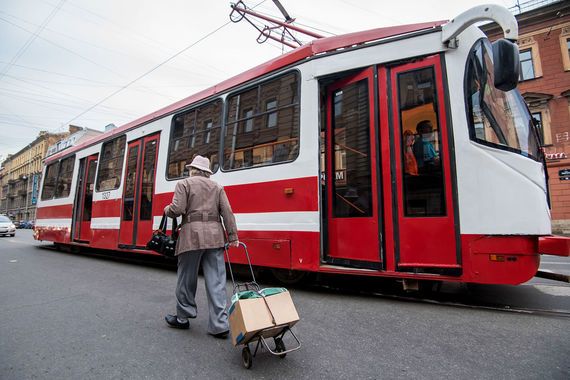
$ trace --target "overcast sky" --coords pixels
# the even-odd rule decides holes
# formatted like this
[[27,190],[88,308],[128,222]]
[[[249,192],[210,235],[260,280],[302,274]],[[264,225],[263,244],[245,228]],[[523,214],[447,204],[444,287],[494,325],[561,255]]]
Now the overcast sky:
[[[230,0],[1,0],[0,15],[0,161],[8,154],[15,153],[34,139],[40,130],[58,131],[66,130],[69,124],[101,130],[110,123],[120,126],[282,54],[282,48],[275,43],[257,44],[257,32],[247,22],[229,23]],[[474,5],[496,2],[510,8],[515,0],[455,0],[451,1],[417,0],[388,1],[372,0],[280,0],[298,25],[317,28],[321,34],[332,35],[393,25],[449,19]],[[282,18],[272,0],[245,0],[246,5],[271,16]]]

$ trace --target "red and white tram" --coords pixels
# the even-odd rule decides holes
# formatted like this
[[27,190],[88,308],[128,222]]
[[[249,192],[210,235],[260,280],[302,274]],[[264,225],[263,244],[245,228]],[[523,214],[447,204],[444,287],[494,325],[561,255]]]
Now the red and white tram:
[[[316,40],[209,89],[46,159],[34,237],[67,245],[146,253],[144,246],[161,219],[163,207],[171,201],[176,181],[188,175],[184,167],[196,153],[210,157],[215,180],[224,185],[237,219],[240,239],[248,245],[253,265],[295,271],[385,276],[409,279],[514,284],[525,282],[536,274],[542,253],[568,255],[567,239],[552,237],[547,187],[540,144],[525,103],[516,89],[504,89],[501,76],[516,75],[518,51],[493,46],[473,23],[482,19],[496,20],[503,28],[507,40],[516,41],[518,30],[515,18],[503,7],[491,5],[471,9],[452,21],[389,27]],[[245,258],[235,251],[236,261],[245,263]]]

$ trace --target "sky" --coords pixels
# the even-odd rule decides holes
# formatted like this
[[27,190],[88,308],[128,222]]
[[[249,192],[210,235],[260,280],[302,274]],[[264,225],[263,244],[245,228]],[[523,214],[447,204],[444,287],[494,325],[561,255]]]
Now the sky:
[[[237,23],[230,22],[230,0],[0,0],[0,162],[33,141],[41,130],[58,132],[67,130],[69,124],[100,130],[110,123],[120,126],[218,83],[290,50],[272,42],[256,43],[258,32],[244,20]],[[394,25],[450,19],[473,6],[488,3],[497,3],[511,8],[516,0],[455,0],[451,1],[417,0],[390,1],[370,0],[281,0],[281,4],[295,20],[295,25],[308,28],[327,36]],[[247,6],[272,17],[283,18],[272,0],[244,0]]]

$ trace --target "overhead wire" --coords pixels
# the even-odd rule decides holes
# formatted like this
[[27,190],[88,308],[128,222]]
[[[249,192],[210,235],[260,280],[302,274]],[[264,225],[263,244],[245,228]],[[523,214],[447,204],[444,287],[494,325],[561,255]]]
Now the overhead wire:
[[58,4],[52,11],[44,20],[43,22],[29,38],[24,45],[20,48],[16,54],[12,59],[8,65],[6,65],[0,73],[0,81],[4,76],[11,68],[13,64],[17,62],[20,57],[24,54],[29,47],[39,36],[52,19],[53,19],[67,0],[61,0]]
[[[40,39],[63,50],[84,60],[96,66],[104,69],[120,77],[125,76],[111,68],[99,63],[72,50],[66,47],[52,41],[51,40],[41,36],[36,37]],[[34,33],[23,27],[20,25],[16,24],[5,18],[0,16],[0,20],[5,22],[29,33]],[[167,98],[171,100],[175,100],[174,98],[168,95],[163,94],[149,88],[149,90],[160,96]]]
[[[152,68],[144,73],[140,75],[109,95],[105,97],[90,107],[65,123],[68,124],[82,116],[104,102],[127,88],[144,77],[145,77],[159,68],[165,64],[171,61],[185,52],[194,46],[208,38],[223,28],[232,23],[231,19],[225,23],[194,42],[175,53],[165,60],[156,65]],[[264,0],[257,5],[258,6],[268,0]]]

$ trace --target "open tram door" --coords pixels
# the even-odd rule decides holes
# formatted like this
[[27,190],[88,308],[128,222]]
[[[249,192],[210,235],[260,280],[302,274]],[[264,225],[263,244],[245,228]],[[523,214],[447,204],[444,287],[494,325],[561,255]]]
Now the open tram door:
[[134,249],[144,249],[152,234],[154,217],[152,211],[153,205],[156,165],[158,154],[159,135],[155,134],[132,141],[128,143],[127,154],[126,172],[124,177],[123,198],[119,239],[119,248]]
[[77,185],[75,206],[73,214],[73,240],[79,242],[88,243],[91,239],[92,232],[91,227],[92,208],[94,185],[98,159],[98,154],[94,154],[80,160]]
[[321,183],[325,188],[323,194],[325,199],[323,205],[325,230],[324,251],[324,261],[331,264],[352,267],[371,269],[382,269],[382,260],[380,238],[379,200],[377,168],[377,142],[375,124],[374,78],[373,69],[368,68],[355,75],[346,77],[327,86],[325,99],[326,125],[324,133],[324,179]]
[[[449,119],[446,114],[444,81],[441,56],[431,56],[414,62],[379,69],[379,92],[389,95],[381,98],[381,122],[383,134],[389,132],[390,147],[383,146],[382,162],[390,164],[390,175],[384,170],[384,177],[392,180],[385,181],[385,193],[391,193],[393,200],[389,227],[393,232],[394,269],[401,272],[428,273],[461,276],[461,259],[459,245],[458,217],[455,197],[456,193],[452,130],[449,126]],[[392,188],[386,189],[390,182]]]

